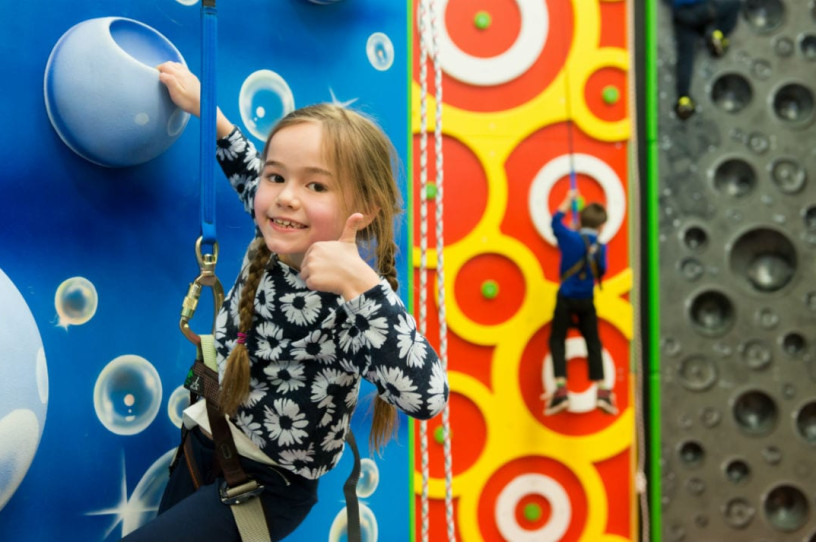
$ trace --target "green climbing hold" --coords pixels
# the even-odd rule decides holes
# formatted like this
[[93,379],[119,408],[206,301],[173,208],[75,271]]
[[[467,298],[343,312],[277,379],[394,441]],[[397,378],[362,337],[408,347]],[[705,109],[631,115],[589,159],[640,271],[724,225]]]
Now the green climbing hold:
[[496,281],[492,280],[486,280],[481,287],[481,292],[484,298],[489,299],[494,299],[498,295],[499,287]]
[[526,520],[533,522],[541,518],[542,514],[542,510],[540,505],[535,503],[529,503],[524,507],[523,514]]
[[485,30],[490,26],[492,18],[491,18],[490,14],[485,11],[478,11],[474,18],[474,25],[480,30]]
[[609,105],[612,105],[618,102],[620,98],[620,93],[617,87],[611,85],[605,86],[602,91],[602,98],[605,103]]
[[438,426],[434,431],[434,438],[435,442],[439,444],[443,444],[445,440],[445,431],[443,426]]
[[425,191],[427,200],[428,199],[435,199],[437,194],[437,188],[435,184],[433,183],[428,183],[426,186],[426,191]]

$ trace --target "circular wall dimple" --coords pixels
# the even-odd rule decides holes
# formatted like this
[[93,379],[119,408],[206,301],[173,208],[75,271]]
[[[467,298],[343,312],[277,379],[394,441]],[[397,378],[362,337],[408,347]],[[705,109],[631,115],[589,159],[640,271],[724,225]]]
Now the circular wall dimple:
[[764,392],[759,390],[751,390],[741,394],[733,404],[733,415],[739,429],[745,434],[753,436],[763,436],[772,432],[776,426],[778,415],[777,405],[772,398]]
[[686,248],[695,252],[702,252],[708,245],[709,238],[706,229],[698,225],[694,225],[685,229],[682,233],[682,240]]
[[721,109],[729,113],[737,113],[749,105],[753,97],[753,91],[747,78],[740,74],[736,73],[728,73],[719,76],[715,79],[711,88],[711,98],[714,104]]
[[807,230],[812,231],[816,231],[816,206],[810,206],[802,210],[802,215],[804,224]]
[[812,119],[814,110],[814,99],[813,92],[806,86],[799,83],[788,83],[781,86],[773,93],[772,100],[773,111],[778,119],[789,126],[798,127],[807,123]]
[[747,286],[750,291],[758,293],[769,293],[776,292],[788,285],[795,274],[797,269],[797,255],[793,244],[785,234],[777,230],[765,227],[758,227],[742,233],[736,240],[728,252],[729,265],[732,272],[743,286]]
[[740,348],[742,361],[751,369],[758,370],[766,368],[772,361],[773,357],[771,349],[764,341],[757,339],[746,341]]
[[784,352],[791,357],[799,357],[804,353],[807,347],[807,341],[802,333],[796,332],[790,332],[782,336],[781,341],[781,345]]
[[806,60],[812,61],[816,61],[816,35],[812,34],[803,34],[799,39],[799,48],[801,53]]
[[716,165],[713,174],[713,181],[715,189],[731,197],[741,197],[746,195],[753,191],[757,181],[757,176],[753,167],[746,161],[740,158],[732,158],[734,157],[723,160]]
[[760,33],[768,33],[776,29],[782,24],[785,10],[781,0],[745,0],[743,7],[743,16],[748,25],[754,30]]
[[703,447],[699,442],[693,441],[684,441],[679,447],[678,452],[681,462],[684,466],[692,468],[701,465],[705,457],[705,451]]
[[716,366],[707,358],[701,355],[695,355],[682,360],[678,369],[678,375],[683,386],[690,391],[703,391],[711,387],[716,381],[718,377]]
[[800,489],[792,485],[782,484],[772,489],[763,500],[763,511],[769,524],[779,531],[792,532],[802,527],[808,521],[809,509],[808,498]]
[[734,484],[746,483],[749,479],[751,474],[751,470],[748,463],[741,459],[733,459],[726,464],[724,468],[724,472],[727,479]]
[[730,330],[735,320],[735,312],[731,300],[722,292],[714,290],[707,290],[698,294],[690,301],[689,314],[693,327],[703,335],[714,337],[722,336]]
[[750,502],[743,498],[736,498],[728,500],[723,507],[723,513],[726,523],[733,528],[740,529],[747,527],[752,520],[756,513],[756,509]]
[[796,428],[800,436],[806,441],[811,444],[816,444],[816,401],[810,401],[800,408],[795,417],[796,423]]
[[789,57],[794,54],[795,48],[793,40],[785,36],[774,38],[773,43],[773,48],[778,57],[785,58]]
[[770,166],[770,175],[773,182],[780,191],[786,194],[795,194],[801,191],[805,186],[807,179],[807,172],[800,162],[794,158],[790,157],[782,157],[774,160]]
[[695,258],[686,258],[680,262],[680,271],[685,278],[690,281],[694,281],[700,278],[703,273],[703,266],[700,261]]

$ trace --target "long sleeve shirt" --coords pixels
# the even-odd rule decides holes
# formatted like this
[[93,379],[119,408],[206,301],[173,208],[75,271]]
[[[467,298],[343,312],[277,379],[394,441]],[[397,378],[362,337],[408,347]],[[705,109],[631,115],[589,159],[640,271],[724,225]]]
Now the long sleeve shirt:
[[[587,247],[581,235],[585,235],[591,245],[597,243],[599,233],[594,229],[586,228],[576,231],[567,227],[563,222],[565,212],[557,211],[552,218],[552,229],[558,245],[560,253],[559,277],[562,276],[578,262],[587,257]],[[584,299],[593,297],[595,278],[587,267],[584,273],[575,273],[562,282],[559,289],[559,295],[567,298]],[[606,245],[597,244],[597,254],[598,271],[601,276],[606,271]]]
[[[384,278],[377,286],[348,301],[333,293],[309,290],[296,271],[282,262],[273,254],[264,272],[255,296],[255,316],[250,330],[239,330],[238,302],[248,271],[248,256],[216,319],[215,339],[219,378],[223,377],[225,362],[236,341],[238,331],[247,333],[246,344],[250,357],[251,390],[248,398],[241,406],[232,421],[270,458],[284,468],[310,479],[317,479],[335,466],[341,457],[350,418],[357,404],[360,385],[363,378],[374,384],[380,397],[412,417],[426,420],[440,412],[446,403],[449,391],[446,374],[435,351],[417,330],[415,321]],[[239,195],[247,211],[251,214],[261,166],[257,151],[250,141],[236,128],[228,137],[218,141],[217,158],[225,174]]]

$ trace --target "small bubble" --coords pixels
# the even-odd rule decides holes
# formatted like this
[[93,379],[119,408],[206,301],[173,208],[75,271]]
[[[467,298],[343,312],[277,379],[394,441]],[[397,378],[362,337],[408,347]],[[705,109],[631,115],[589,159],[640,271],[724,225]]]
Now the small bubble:
[[190,394],[188,390],[182,386],[178,386],[172,393],[168,401],[168,415],[170,420],[176,427],[181,428],[183,417],[183,412],[190,404]]
[[264,141],[276,121],[295,109],[294,98],[292,92],[286,81],[276,72],[269,70],[259,70],[249,75],[242,85],[239,95],[239,108],[242,120],[252,135],[260,140]]
[[162,387],[158,373],[152,364],[142,357],[134,355],[124,355],[116,358],[104,367],[97,378],[94,388],[94,406],[98,419],[111,432],[121,435],[132,435],[143,431],[154,419],[159,409],[162,396]]
[[366,44],[366,53],[369,61],[372,66],[379,71],[383,71],[387,70],[392,66],[394,59],[394,49],[393,44],[387,35],[379,32],[370,35]]
[[379,470],[375,462],[368,458],[363,458],[361,461],[361,473],[357,488],[357,495],[362,498],[366,498],[372,495],[378,486],[379,480]]
[[93,317],[97,309],[98,299],[97,292],[93,284],[84,277],[72,277],[62,282],[57,289],[55,296],[55,306],[59,319],[59,325],[65,327],[69,325],[80,325],[85,323]]

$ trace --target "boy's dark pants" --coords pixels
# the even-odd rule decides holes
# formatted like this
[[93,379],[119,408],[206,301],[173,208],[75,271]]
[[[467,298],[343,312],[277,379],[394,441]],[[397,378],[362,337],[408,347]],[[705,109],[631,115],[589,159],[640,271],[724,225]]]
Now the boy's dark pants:
[[549,343],[554,369],[554,377],[559,378],[566,378],[566,369],[565,342],[568,329],[575,318],[578,328],[586,343],[589,372],[589,379],[595,381],[603,380],[604,374],[602,359],[602,347],[599,336],[597,315],[593,298],[580,299],[568,298],[558,295],[552,321]]

